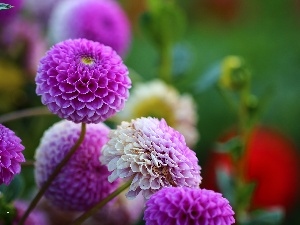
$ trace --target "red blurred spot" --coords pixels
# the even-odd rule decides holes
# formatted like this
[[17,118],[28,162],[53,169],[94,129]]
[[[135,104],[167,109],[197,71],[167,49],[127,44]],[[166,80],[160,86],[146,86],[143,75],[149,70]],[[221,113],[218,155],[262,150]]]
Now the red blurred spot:
[[[299,176],[300,169],[299,168],[299,155],[293,143],[285,136],[279,132],[273,129],[265,127],[257,127],[254,131],[247,147],[248,154],[245,158],[245,168],[244,175],[246,180],[250,182],[254,181],[257,185],[252,200],[251,208],[266,208],[274,206],[282,206],[286,209],[291,208],[299,196],[298,192],[300,187]],[[206,166],[203,167],[203,180],[202,187],[218,191],[215,172],[217,167],[220,166],[229,172],[234,173],[231,159],[227,153],[222,153],[212,152],[210,157]],[[234,135],[231,131],[225,135],[225,139],[228,139]]]

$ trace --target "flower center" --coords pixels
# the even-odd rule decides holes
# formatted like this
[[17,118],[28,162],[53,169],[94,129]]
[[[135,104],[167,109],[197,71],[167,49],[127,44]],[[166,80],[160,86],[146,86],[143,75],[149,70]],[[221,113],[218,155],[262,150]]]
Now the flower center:
[[85,64],[86,65],[92,65],[94,62],[93,58],[89,57],[82,57],[81,60],[81,62]]

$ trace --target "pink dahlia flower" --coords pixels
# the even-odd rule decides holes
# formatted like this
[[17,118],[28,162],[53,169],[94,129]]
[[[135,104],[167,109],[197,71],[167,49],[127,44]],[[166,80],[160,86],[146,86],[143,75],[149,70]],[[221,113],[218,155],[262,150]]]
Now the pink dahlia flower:
[[16,174],[20,173],[21,169],[21,163],[25,161],[25,159],[22,153],[24,149],[24,147],[21,143],[21,139],[15,135],[15,133],[9,129],[4,126],[0,124],[0,185],[4,183],[4,184],[9,185],[13,178],[15,174]]
[[[24,224],[25,225],[48,225],[50,224],[46,215],[44,212],[38,210],[34,210],[27,218]],[[20,220],[28,207],[29,206],[28,203],[23,201],[18,200],[14,202],[14,206],[16,210],[16,215],[13,221],[12,225],[18,225]]]
[[49,28],[49,37],[53,44],[54,43],[65,40],[69,38],[84,38],[102,43],[111,47],[119,54],[123,56],[127,52],[131,39],[131,34],[130,23],[124,11],[116,0],[69,0],[59,2],[54,9],[50,17]]
[[102,150],[100,161],[108,166],[108,170],[113,171],[108,180],[111,182],[119,178],[128,178],[133,179],[126,197],[130,198],[136,197],[139,192],[142,192],[145,198],[149,198],[154,193],[160,189],[167,186],[175,186],[198,187],[201,182],[200,169],[195,152],[187,147],[183,136],[179,132],[168,126],[164,119],[160,120],[150,117],[146,118],[134,119],[130,122],[123,122],[118,126],[116,130],[112,130],[109,135],[109,140]]
[[144,214],[144,220],[146,221],[146,225],[191,225],[189,224],[198,225],[230,225],[235,222],[234,213],[227,199],[226,199],[219,193],[209,190],[196,188],[176,187],[166,187],[152,195],[150,199],[146,203],[146,208]]
[[129,89],[131,86],[131,81],[128,75],[128,68],[123,64],[122,60],[112,48],[99,43],[83,39],[76,39],[74,40],[67,40],[59,43],[53,46],[40,61],[36,78],[36,85],[37,83],[36,93],[42,97],[42,103],[46,105],[50,111],[62,118],[78,123],[82,122],[89,123],[97,123],[102,122],[113,115],[124,107],[125,102],[129,96]]
[[[110,173],[105,165],[101,165],[99,161],[102,146],[107,142],[108,138],[109,128],[101,122],[97,124],[88,124],[86,130],[85,138],[80,146],[50,186],[45,195],[48,200],[58,207],[62,209],[79,211],[88,209],[96,203],[100,201],[110,193],[117,187],[118,182],[108,183],[108,177]],[[69,151],[78,139],[81,131],[81,126],[70,121],[64,120],[55,124],[45,132],[36,151],[35,157],[36,161],[35,172],[35,178],[39,187],[45,183],[54,169]]]

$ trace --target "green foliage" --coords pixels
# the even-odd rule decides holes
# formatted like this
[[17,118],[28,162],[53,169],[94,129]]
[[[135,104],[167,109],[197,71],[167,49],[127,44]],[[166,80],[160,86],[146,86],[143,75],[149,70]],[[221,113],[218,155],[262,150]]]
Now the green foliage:
[[0,10],[5,10],[9,9],[13,7],[12,5],[4,3],[0,3]]
[[10,203],[14,200],[18,198],[22,194],[24,187],[24,182],[21,176],[20,175],[16,175],[18,176],[15,176],[11,183],[7,186],[3,184],[0,186],[0,190],[2,201],[6,203]]
[[141,26],[146,36],[159,48],[163,47],[171,44],[169,43],[174,43],[181,38],[185,30],[186,22],[184,14],[180,8],[172,1],[148,0],[149,11],[144,13],[141,18]]

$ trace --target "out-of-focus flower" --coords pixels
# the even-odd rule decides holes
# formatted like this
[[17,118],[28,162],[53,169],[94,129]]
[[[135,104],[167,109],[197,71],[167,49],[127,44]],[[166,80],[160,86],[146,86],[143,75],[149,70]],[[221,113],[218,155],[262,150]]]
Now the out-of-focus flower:
[[113,115],[124,107],[125,102],[129,96],[129,89],[131,86],[131,81],[128,75],[128,70],[122,60],[112,48],[90,40],[84,39],[77,39],[73,40],[67,40],[59,43],[53,46],[40,61],[36,78],[36,85],[37,83],[36,93],[42,97],[42,103],[46,105],[50,111],[62,118],[78,123],[82,122],[89,123],[95,123],[102,122]]
[[78,212],[73,211],[63,210],[50,203],[44,196],[39,202],[36,208],[41,211],[45,212],[50,224],[53,225],[62,225],[71,224],[73,220],[75,220],[76,217],[78,217]]
[[12,64],[12,62],[5,60],[1,60],[0,58],[0,103],[1,101],[0,107],[0,111],[5,112],[9,111],[20,103],[24,97],[24,92],[22,92],[22,87],[24,86],[25,82],[25,78],[22,74],[22,71],[16,65]]
[[135,199],[129,200],[126,198],[124,193],[122,193],[116,197],[116,201],[111,205],[106,206],[100,210],[84,223],[84,225],[99,225],[97,224],[106,225],[131,225],[136,223],[141,217],[144,210],[145,199],[140,193]]
[[198,141],[199,135],[196,127],[197,123],[196,105],[191,96],[187,94],[181,95],[178,92],[174,87],[166,85],[165,83],[159,80],[155,80],[150,82],[137,84],[133,89],[131,96],[126,104],[124,110],[117,114],[115,118],[118,121],[128,120],[141,117],[151,116],[159,118],[164,118],[170,126],[182,133],[188,145],[193,146]]
[[35,76],[37,68],[38,63],[40,59],[45,53],[47,48],[46,41],[45,42],[40,26],[36,22],[28,21],[21,17],[17,17],[9,24],[11,25],[4,28],[1,42],[2,42],[3,46],[8,54],[17,61],[21,61],[25,70],[31,75],[31,77]]
[[23,4],[23,0],[1,0],[1,3],[5,3],[13,6],[12,8],[5,10],[1,10],[0,17],[0,26],[1,24],[0,30],[4,27],[10,24],[9,23],[9,22],[18,15],[21,9]]
[[[102,146],[107,142],[109,129],[107,126],[102,123],[96,124],[88,124],[86,130],[85,138],[67,164],[55,179],[45,194],[47,199],[59,208],[69,210],[86,210],[101,200],[114,190],[118,184],[118,181],[112,183],[108,182],[108,177],[110,173],[105,165],[101,165],[99,161]],[[45,183],[55,168],[70,150],[79,137],[81,129],[80,124],[76,124],[70,121],[63,120],[55,124],[45,132],[36,151],[35,157],[36,161],[35,172],[35,178],[39,187]]]
[[[244,162],[244,177],[247,182],[255,182],[256,186],[253,195],[250,206],[252,209],[263,208],[282,207],[285,209],[290,209],[299,198],[299,189],[300,185],[299,173],[300,169],[299,166],[300,159],[296,148],[290,139],[281,133],[272,128],[264,126],[259,126],[254,129],[246,148],[246,156],[242,159]],[[216,180],[216,174],[218,168],[226,171],[230,174],[234,174],[233,164],[229,153],[219,152],[214,152],[210,155],[204,170],[202,187],[219,191]],[[221,142],[225,142],[236,135],[236,132],[229,131],[221,140]]]
[[198,187],[201,181],[200,168],[195,152],[187,147],[184,138],[179,132],[168,126],[164,119],[160,120],[149,117],[136,119],[129,122],[123,122],[118,126],[116,130],[112,130],[109,135],[109,140],[102,150],[100,161],[108,166],[108,170],[113,171],[108,180],[111,182],[119,178],[128,178],[133,179],[126,197],[133,198],[137,196],[141,191],[145,198],[149,198],[153,193],[166,186],[177,186]]
[[[45,213],[41,211],[37,210],[34,210],[27,218],[24,224],[25,225],[46,225],[50,224]],[[16,215],[12,225],[18,225],[20,220],[28,207],[28,203],[23,201],[18,200],[14,202],[14,206],[16,210]]]
[[51,42],[54,43],[70,38],[84,38],[102,43],[111,47],[120,55],[124,55],[128,48],[131,40],[130,24],[125,13],[117,1],[111,0],[70,0],[66,1],[63,1],[56,6],[51,16],[49,26],[49,37]]
[[24,7],[28,14],[41,24],[45,29],[47,28],[50,16],[53,10],[58,3],[64,0],[49,0],[45,1],[29,0],[23,0],[24,2]]
[[15,135],[15,133],[1,124],[0,125],[0,185],[4,183],[4,184],[9,185],[15,174],[16,174],[20,173],[21,169],[21,163],[25,161],[25,159],[22,153],[24,149],[24,147],[21,143],[21,139]]
[[178,224],[183,225],[187,225],[191,224],[196,225],[229,225],[235,222],[233,215],[235,215],[227,199],[225,198],[219,193],[209,190],[197,188],[175,187],[166,187],[152,195],[146,203],[146,207],[144,215],[144,220],[146,221],[146,225],[161,225],[159,224],[169,225]]

